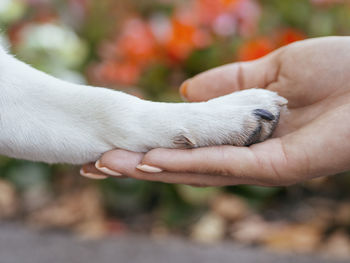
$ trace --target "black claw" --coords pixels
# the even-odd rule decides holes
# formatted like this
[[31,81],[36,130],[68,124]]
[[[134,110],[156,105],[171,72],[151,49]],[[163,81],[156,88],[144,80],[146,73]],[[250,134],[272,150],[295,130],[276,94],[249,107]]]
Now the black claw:
[[265,120],[271,121],[275,120],[275,116],[270,112],[266,110],[262,109],[256,109],[255,111],[254,109],[254,114],[259,117],[260,117]]

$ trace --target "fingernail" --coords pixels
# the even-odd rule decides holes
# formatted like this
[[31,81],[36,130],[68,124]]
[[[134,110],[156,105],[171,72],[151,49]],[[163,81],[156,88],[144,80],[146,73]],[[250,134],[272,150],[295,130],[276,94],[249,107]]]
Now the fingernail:
[[122,176],[122,174],[118,172],[114,171],[111,170],[106,167],[103,167],[100,162],[100,160],[98,160],[95,164],[96,169],[97,169],[102,172],[109,175],[114,176]]
[[181,85],[180,89],[180,93],[181,97],[185,100],[187,100],[187,96],[189,81],[191,80],[187,80]]
[[99,180],[106,179],[107,177],[107,176],[95,174],[90,173],[86,172],[82,169],[80,171],[80,175],[84,177],[86,177],[92,179]]
[[148,165],[144,165],[140,164],[136,166],[136,168],[144,172],[151,173],[159,173],[163,171],[162,169]]

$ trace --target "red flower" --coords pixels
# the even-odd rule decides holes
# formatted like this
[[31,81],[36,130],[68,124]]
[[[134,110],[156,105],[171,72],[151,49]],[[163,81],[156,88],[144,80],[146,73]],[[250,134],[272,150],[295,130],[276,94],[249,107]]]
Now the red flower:
[[210,24],[214,22],[219,16],[225,13],[231,13],[235,11],[239,5],[240,4],[247,0],[197,0],[196,4],[196,8],[195,8],[198,13],[199,18],[201,22],[202,23],[206,24]]
[[231,9],[235,9],[240,2],[245,1],[243,0],[220,0],[220,1],[224,7]]
[[171,28],[171,33],[168,40],[165,45],[166,52],[172,59],[176,61],[180,61],[186,59],[190,53],[196,48],[201,48],[207,46],[210,42],[210,38],[208,33],[198,27],[195,22],[190,16],[176,16],[172,19]]
[[278,37],[278,42],[279,46],[283,46],[297,41],[304,40],[306,37],[306,35],[302,32],[295,29],[290,29],[287,29],[281,32]]
[[24,28],[29,24],[25,22],[19,22],[9,27],[8,32],[9,39],[12,45],[15,46],[19,44],[22,41],[21,37],[21,33]]
[[133,18],[126,21],[121,34],[117,41],[116,48],[119,55],[128,58],[126,59],[135,63],[144,64],[149,62],[149,60],[153,59],[158,55],[156,42],[151,30],[148,24],[138,18]]
[[139,79],[141,74],[141,70],[140,66],[132,62],[126,61],[109,61],[99,65],[95,70],[95,76],[98,82],[101,83],[112,84],[133,85],[137,83]]
[[244,43],[238,50],[238,58],[240,61],[244,61],[253,60],[264,56],[274,50],[275,46],[270,39],[263,37],[261,37]]

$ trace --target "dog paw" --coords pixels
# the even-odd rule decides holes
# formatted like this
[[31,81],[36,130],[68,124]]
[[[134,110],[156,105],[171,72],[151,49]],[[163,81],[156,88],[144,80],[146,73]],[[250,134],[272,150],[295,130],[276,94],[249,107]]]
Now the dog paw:
[[261,89],[249,89],[211,100],[205,103],[193,104],[189,104],[191,116],[182,116],[185,120],[185,129],[173,138],[174,147],[179,148],[191,148],[207,146],[220,145],[248,146],[252,144],[264,141],[271,136],[279,120],[280,113],[287,103],[287,100],[270,91]]

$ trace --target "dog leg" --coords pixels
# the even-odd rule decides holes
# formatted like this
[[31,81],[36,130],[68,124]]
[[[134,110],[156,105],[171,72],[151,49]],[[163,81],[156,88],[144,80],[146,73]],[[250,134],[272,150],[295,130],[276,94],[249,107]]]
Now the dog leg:
[[36,70],[12,57],[0,49],[0,154],[16,158],[53,163],[68,163],[79,164],[97,160],[103,152],[117,148],[143,152],[157,147],[178,148],[207,146],[225,144],[242,146],[262,141],[270,136],[278,120],[280,109],[288,102],[276,94],[266,90],[253,89],[235,93],[202,103],[159,103],[147,101],[119,92],[107,89],[73,84],[62,81]]

